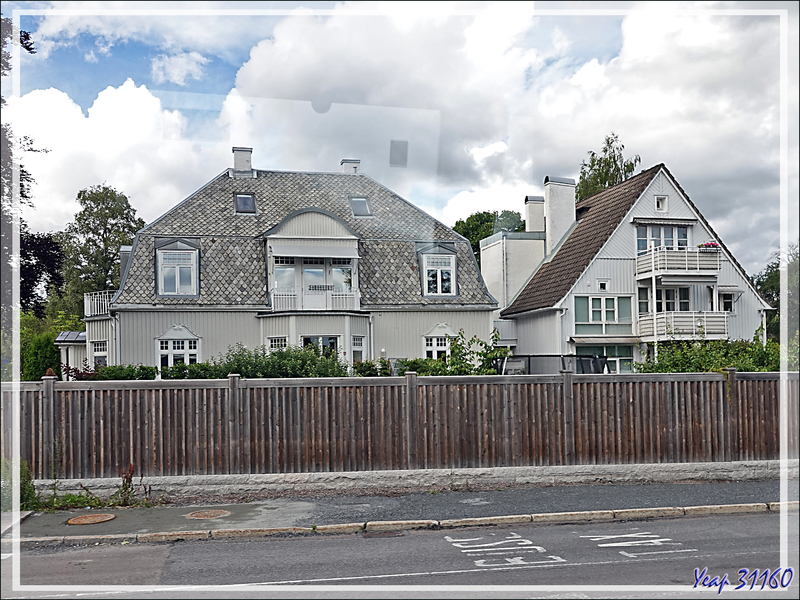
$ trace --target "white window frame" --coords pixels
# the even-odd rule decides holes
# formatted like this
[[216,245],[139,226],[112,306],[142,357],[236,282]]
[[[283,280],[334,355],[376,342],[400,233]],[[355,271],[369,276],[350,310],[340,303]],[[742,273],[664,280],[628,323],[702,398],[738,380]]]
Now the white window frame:
[[[158,275],[158,296],[198,296],[198,258],[199,252],[196,250],[179,250],[157,249]],[[163,259],[169,254],[184,255],[190,259],[185,264],[165,265]],[[180,284],[180,270],[184,268],[189,268],[191,278],[190,289],[181,291]],[[175,283],[175,291],[169,291],[165,290],[165,275],[170,270],[174,271]]]
[[[165,337],[156,339],[156,346],[157,364],[159,368],[172,367],[178,364],[182,363],[187,365],[201,362],[201,356],[200,351],[201,342],[199,338],[191,338],[191,339],[179,338],[181,339]],[[175,358],[180,355],[183,357],[181,361],[176,362]],[[166,358],[166,364],[164,364],[164,358]]]
[[[238,192],[234,194],[234,213],[238,215],[257,215],[257,211],[256,198],[254,193],[250,192]],[[249,197],[252,203],[253,209],[251,210],[240,210],[239,197]]]
[[424,353],[426,358],[435,358],[433,359],[449,358],[451,349],[450,344],[450,337],[446,336],[424,336]]
[[[729,314],[735,314],[735,308],[736,294],[731,292],[720,292],[719,297],[719,308],[721,312],[725,312]],[[726,310],[725,307],[726,296],[730,297],[730,310]]]
[[108,366],[108,340],[98,340],[92,342],[92,363],[94,366],[98,366],[98,359],[102,359],[100,366]]
[[272,336],[267,339],[267,345],[269,352],[275,352],[273,351],[284,349],[288,347],[288,336]]
[[[681,286],[677,287],[660,287],[656,289],[656,297],[654,307],[657,313],[664,312],[691,312],[691,292],[688,286]],[[673,310],[666,310],[668,301],[674,305]],[[667,291],[674,293],[672,299],[667,299]],[[681,298],[681,292],[686,291],[686,298]],[[685,302],[686,308],[682,308]]]
[[[423,256],[423,271],[421,274],[424,292],[424,296],[429,297],[451,297],[456,295],[457,286],[456,277],[456,256],[449,254],[429,254]],[[444,279],[441,273],[450,271],[450,292],[442,292],[442,283]],[[429,271],[436,271],[436,292],[429,291],[428,280]],[[443,259],[448,259],[449,265],[437,265],[436,262],[445,260]]]
[[660,213],[664,213],[668,212],[668,196],[664,195],[655,195],[655,211]]

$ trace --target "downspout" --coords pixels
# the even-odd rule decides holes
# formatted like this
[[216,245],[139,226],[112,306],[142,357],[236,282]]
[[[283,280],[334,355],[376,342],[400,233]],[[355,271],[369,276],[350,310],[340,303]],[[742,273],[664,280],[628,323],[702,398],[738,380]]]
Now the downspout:
[[557,320],[557,338],[559,341],[560,346],[559,350],[560,350],[559,354],[564,355],[564,341],[562,335],[563,329],[562,321],[567,309],[562,307],[558,309],[559,313]]
[[655,248],[651,246],[651,262],[652,284],[652,305],[654,345],[654,358],[657,359],[658,355],[658,332],[656,294],[656,280],[655,257]]
[[369,360],[374,362],[374,336],[373,317],[373,313],[369,312],[369,327],[370,353]]
[[121,364],[121,352],[120,329],[119,324],[120,322],[119,313],[117,312],[113,314],[112,326],[114,338],[115,356],[115,364]]
[[502,230],[502,270],[503,292],[503,298],[502,300],[504,309],[508,304],[508,292],[507,269],[507,255],[506,232]]

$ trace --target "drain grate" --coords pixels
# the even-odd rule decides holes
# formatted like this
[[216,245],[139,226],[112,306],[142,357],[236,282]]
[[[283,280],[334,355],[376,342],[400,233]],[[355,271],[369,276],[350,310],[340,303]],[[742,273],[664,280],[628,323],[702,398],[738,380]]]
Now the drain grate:
[[115,518],[115,515],[109,514],[92,514],[90,515],[84,515],[71,518],[66,522],[70,525],[85,525],[99,523],[109,521]]
[[200,511],[196,511],[186,514],[186,518],[193,519],[214,519],[230,515],[231,513],[225,510],[202,510]]

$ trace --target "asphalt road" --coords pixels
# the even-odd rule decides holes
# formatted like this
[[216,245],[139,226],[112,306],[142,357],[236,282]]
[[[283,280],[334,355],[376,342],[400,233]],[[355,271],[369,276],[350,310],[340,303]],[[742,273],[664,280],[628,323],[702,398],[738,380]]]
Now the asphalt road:
[[[704,570],[709,579],[727,574],[732,583],[721,592],[726,595],[738,584],[739,569],[776,569],[779,565],[779,516],[772,514],[743,515],[564,525],[533,525],[314,537],[289,537],[247,541],[214,541],[79,548],[62,547],[24,551],[21,556],[21,584],[52,587],[9,593],[5,582],[3,598],[73,597],[79,593],[64,586],[121,585],[170,586],[145,593],[119,589],[109,593],[83,587],[90,597],[369,597],[519,597],[523,598],[658,597],[697,597],[702,591],[692,587]],[[763,592],[759,590],[762,579],[746,578],[747,597],[798,597],[798,580],[793,576],[787,589],[770,590],[768,578]],[[789,518],[792,538],[797,540],[798,516],[796,512]],[[789,562],[797,573],[798,549],[792,545]],[[11,567],[8,559],[3,561],[4,583]],[[790,578],[781,571],[786,584]]]

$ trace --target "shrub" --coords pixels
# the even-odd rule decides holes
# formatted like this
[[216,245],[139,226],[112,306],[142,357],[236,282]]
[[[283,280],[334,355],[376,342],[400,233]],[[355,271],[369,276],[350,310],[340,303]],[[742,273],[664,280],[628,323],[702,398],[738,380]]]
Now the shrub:
[[[25,460],[20,463],[20,510],[37,510],[41,505],[40,497],[36,490],[29,465]],[[11,461],[4,459],[2,461],[2,474],[0,486],[1,490],[0,495],[0,502],[3,512],[13,511],[12,499],[13,467]]]
[[94,367],[90,365],[85,358],[81,368],[61,364],[60,368],[65,378],[70,378],[78,381],[91,380],[154,380],[158,373],[158,369],[154,367],[142,365],[112,365]]
[[33,381],[40,380],[45,374],[48,368],[52,368],[56,372],[60,371],[59,365],[60,353],[54,342],[54,337],[50,332],[45,332],[34,336],[30,343],[22,349],[23,359],[23,368],[22,379],[28,381]]
[[353,363],[353,371],[356,376],[365,377],[378,377],[378,366],[374,362],[370,361],[361,361]]

